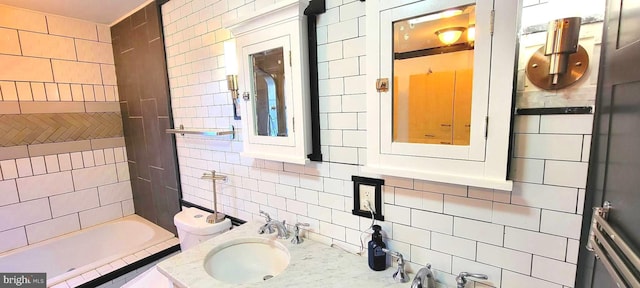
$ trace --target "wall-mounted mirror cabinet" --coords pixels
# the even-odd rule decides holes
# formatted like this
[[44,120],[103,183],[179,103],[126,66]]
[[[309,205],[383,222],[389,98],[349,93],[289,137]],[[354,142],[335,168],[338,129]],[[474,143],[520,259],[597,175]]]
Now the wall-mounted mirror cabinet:
[[380,174],[507,190],[511,189],[512,183],[506,179],[507,169],[517,30],[518,1],[504,0],[402,1],[368,0],[367,13],[368,102],[368,149],[366,171]]
[[244,147],[243,156],[255,158],[303,164],[307,161],[307,155],[310,151],[310,123],[308,91],[308,76],[306,40],[306,19],[302,13],[306,1],[296,0],[290,0],[279,2],[246,18],[239,19],[228,27],[236,38],[236,51],[238,59],[238,90],[243,113],[243,141]]

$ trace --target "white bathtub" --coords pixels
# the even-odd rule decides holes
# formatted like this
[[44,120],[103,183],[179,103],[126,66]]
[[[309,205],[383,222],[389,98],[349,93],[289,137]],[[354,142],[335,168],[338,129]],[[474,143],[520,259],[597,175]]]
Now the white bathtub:
[[46,272],[48,287],[102,266],[111,262],[167,240],[173,238],[173,234],[154,224],[136,215],[132,215],[120,219],[61,236],[25,247],[0,254],[0,272]]

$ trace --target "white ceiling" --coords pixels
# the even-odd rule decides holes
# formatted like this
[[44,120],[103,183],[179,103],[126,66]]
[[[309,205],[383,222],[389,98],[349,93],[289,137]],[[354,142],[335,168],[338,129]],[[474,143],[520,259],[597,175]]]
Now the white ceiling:
[[79,19],[81,19],[93,22],[111,25],[117,20],[129,14],[144,3],[149,2],[149,0],[0,0],[0,4],[32,10]]

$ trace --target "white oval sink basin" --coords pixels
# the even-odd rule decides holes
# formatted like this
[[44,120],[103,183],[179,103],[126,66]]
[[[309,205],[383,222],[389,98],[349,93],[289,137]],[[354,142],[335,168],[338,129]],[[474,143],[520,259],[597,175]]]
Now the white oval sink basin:
[[253,283],[265,281],[280,274],[289,264],[290,260],[290,256],[287,249],[280,243],[276,241],[262,238],[240,238],[221,244],[208,253],[204,264],[206,272],[217,280],[230,283],[237,284]]

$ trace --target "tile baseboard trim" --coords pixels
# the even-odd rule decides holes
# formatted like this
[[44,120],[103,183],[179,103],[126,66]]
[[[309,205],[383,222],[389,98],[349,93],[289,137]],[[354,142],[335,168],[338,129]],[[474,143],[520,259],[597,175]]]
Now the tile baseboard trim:
[[84,102],[86,111],[87,113],[98,112],[120,112],[120,103],[118,102]]
[[29,157],[29,153],[27,145],[22,145],[22,146],[0,147],[0,161],[4,160],[8,160],[21,158],[25,158]]
[[19,114],[21,113],[20,106],[19,102],[15,101],[2,101],[4,102],[0,102],[0,114]]
[[92,150],[105,149],[112,148],[125,147],[125,141],[124,137],[115,137],[111,138],[107,138],[91,139],[91,146]]
[[86,112],[84,102],[19,102],[20,107],[22,114],[36,114],[69,113],[82,113]]

